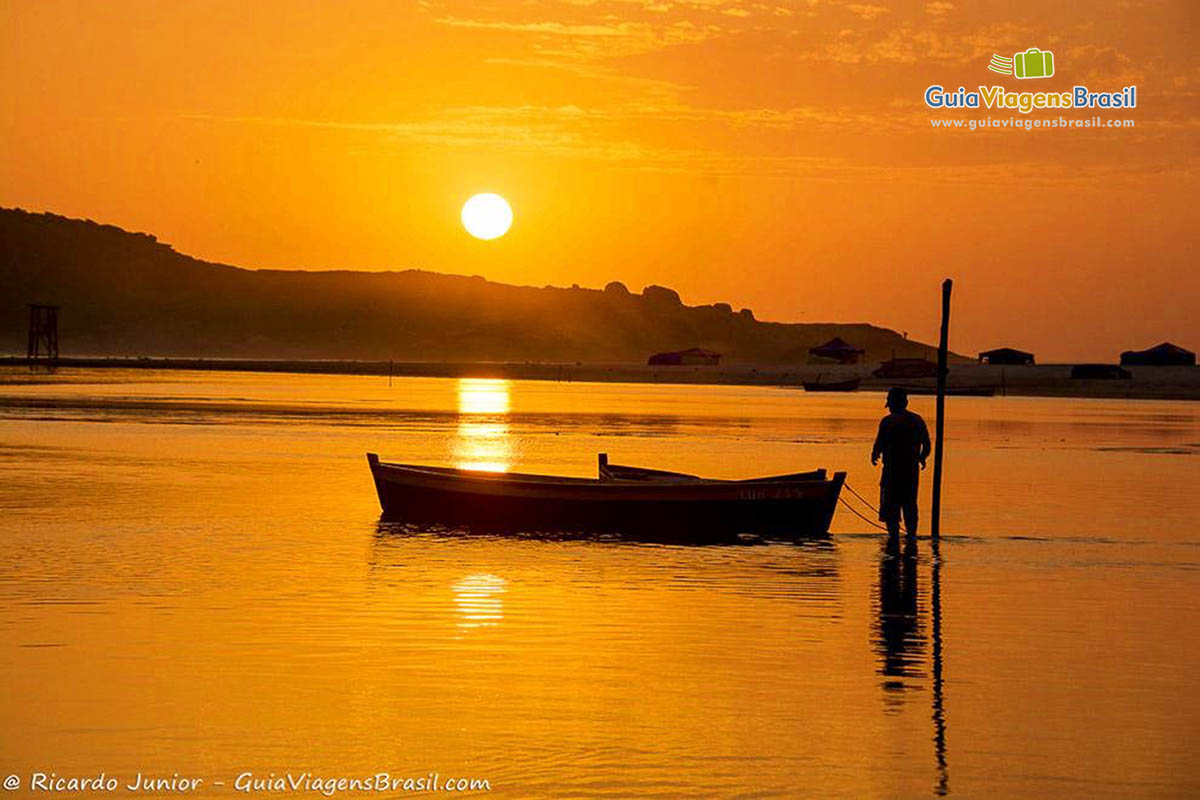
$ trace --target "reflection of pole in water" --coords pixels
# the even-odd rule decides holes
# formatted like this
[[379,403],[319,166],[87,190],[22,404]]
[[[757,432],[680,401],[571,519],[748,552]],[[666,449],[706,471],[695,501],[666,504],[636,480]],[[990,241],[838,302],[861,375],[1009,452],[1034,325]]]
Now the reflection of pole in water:
[[935,753],[938,773],[938,782],[934,792],[939,796],[948,795],[948,777],[946,735],[946,723],[943,688],[943,649],[941,624],[940,571],[940,542],[935,537],[931,542],[932,558],[931,567],[932,651],[933,664],[932,668],[933,686],[932,697]]

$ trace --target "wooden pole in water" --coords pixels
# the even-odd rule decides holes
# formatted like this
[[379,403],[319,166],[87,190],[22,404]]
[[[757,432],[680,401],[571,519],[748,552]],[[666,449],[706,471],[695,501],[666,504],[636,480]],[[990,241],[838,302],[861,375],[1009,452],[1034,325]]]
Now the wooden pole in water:
[[933,484],[931,516],[931,538],[936,542],[940,536],[941,483],[944,446],[944,415],[948,352],[948,337],[952,280],[948,278],[942,283],[942,314],[938,355]]

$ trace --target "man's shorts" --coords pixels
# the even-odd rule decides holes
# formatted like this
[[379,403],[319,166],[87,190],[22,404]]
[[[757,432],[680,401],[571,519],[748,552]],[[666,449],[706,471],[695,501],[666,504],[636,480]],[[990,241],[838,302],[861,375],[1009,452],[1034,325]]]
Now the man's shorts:
[[880,485],[879,520],[885,522],[899,522],[903,510],[907,505],[909,518],[914,519],[916,515],[917,503],[917,485],[915,481],[911,485],[903,486]]

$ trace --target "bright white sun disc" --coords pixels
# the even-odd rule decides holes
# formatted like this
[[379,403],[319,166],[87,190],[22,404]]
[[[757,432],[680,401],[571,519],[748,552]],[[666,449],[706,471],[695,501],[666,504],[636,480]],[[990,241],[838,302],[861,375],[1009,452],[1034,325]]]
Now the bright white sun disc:
[[473,196],[462,206],[461,219],[464,226],[469,233],[479,239],[488,240],[500,237],[508,231],[513,221],[513,212],[508,202],[498,194],[490,193],[481,193]]

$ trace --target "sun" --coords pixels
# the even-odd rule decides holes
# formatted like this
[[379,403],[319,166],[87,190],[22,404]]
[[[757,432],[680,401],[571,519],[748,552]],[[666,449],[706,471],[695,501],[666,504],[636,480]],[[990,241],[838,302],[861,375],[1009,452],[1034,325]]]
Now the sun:
[[492,193],[482,193],[471,196],[462,207],[461,218],[463,225],[470,234],[482,240],[492,240],[504,235],[509,229],[513,220],[513,213],[509,204],[502,196]]

